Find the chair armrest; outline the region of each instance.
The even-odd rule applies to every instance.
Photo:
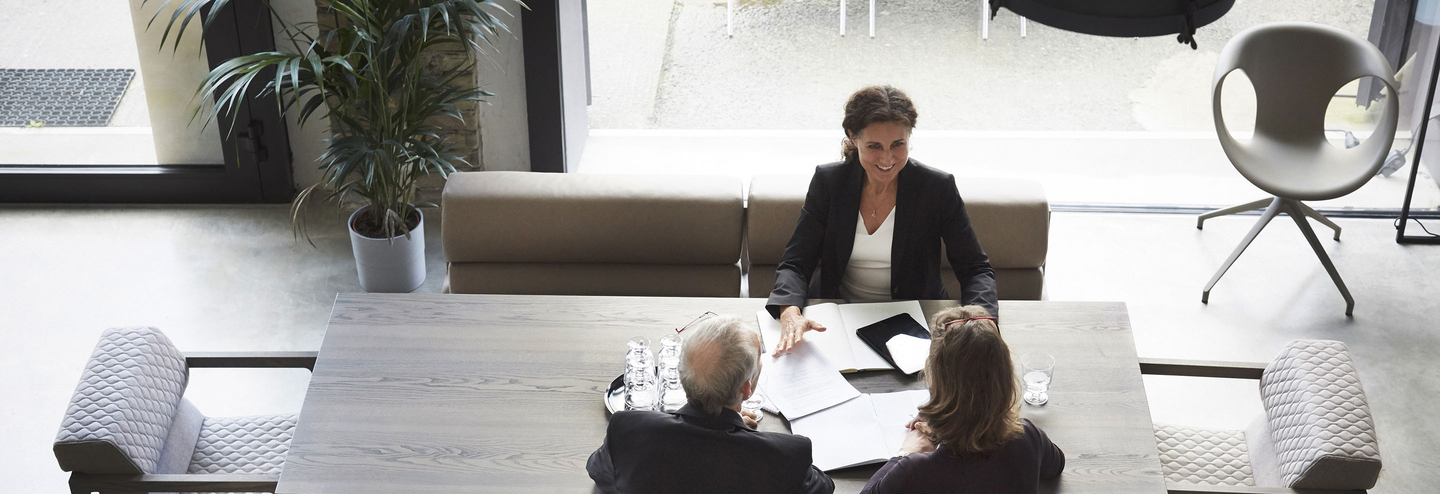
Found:
[[[158,474],[136,475],[92,475],[80,473],[73,473],[69,481],[71,493],[84,493],[99,492],[103,494],[114,492],[119,493],[152,492],[274,492],[278,483],[279,475],[247,474]]]
[[[1243,486],[1208,486],[1168,484],[1167,489],[1168,494],[1366,494],[1366,490],[1330,490]]]
[[[318,352],[194,352],[185,354],[186,364],[192,368],[304,368],[313,371]]]
[[[1267,364],[1259,363],[1165,359],[1139,358],[1141,374],[1199,377],[1229,378],[1244,379],[1261,379]]]

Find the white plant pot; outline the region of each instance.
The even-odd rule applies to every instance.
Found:
[[[411,231],[409,238],[402,236],[392,239],[364,237],[356,232],[353,225],[357,215],[371,207],[364,206],[349,217],[347,223],[361,285],[367,292],[382,293],[408,293],[416,289],[424,282],[426,275],[424,251],[424,233],[423,212],[419,225]]]

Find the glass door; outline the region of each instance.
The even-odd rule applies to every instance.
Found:
[[[162,46],[167,22],[179,2],[130,0],[119,2],[48,2],[27,7],[29,14],[0,19],[0,42],[11,48],[0,52],[0,202],[287,202],[293,193],[286,127],[271,97],[245,103],[234,115],[207,122],[197,105],[209,103],[194,96],[201,80],[217,64],[235,56],[275,49],[270,17],[264,2],[231,2],[216,13],[215,20],[203,30],[200,15],[187,24],[183,37],[172,33]]]

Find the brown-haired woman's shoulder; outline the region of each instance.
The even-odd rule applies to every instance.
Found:
[[[1049,439],[1047,434],[1038,426],[1034,424],[1028,419],[1021,419],[1024,430],[1023,439],[1037,455],[1040,465],[1039,478],[1043,480],[1057,478],[1064,469],[1065,459],[1063,451]]]

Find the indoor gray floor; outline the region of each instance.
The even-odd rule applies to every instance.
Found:
[[[0,334],[6,335],[0,382],[7,383],[0,411],[5,448],[0,448],[0,492],[67,493],[65,479],[50,451],[50,444],[87,355],[104,327],[147,324],[161,328],[184,350],[313,350],[319,347],[334,295],[359,289],[347,239],[334,215],[318,215],[314,224],[316,249],[291,237],[286,207],[0,208]],[[1440,462],[1432,450],[1440,438],[1440,427],[1432,418],[1440,376],[1431,367],[1440,348],[1433,315],[1440,288],[1440,246],[1398,246],[1389,220],[1341,220],[1344,241],[1323,240],[1356,296],[1355,317],[1345,318],[1342,300],[1290,220],[1275,221],[1215,289],[1209,305],[1200,304],[1200,288],[1256,218],[1248,216],[1213,219],[1204,231],[1196,230],[1191,216],[1056,213],[1053,217],[1046,293],[1050,300],[1122,300],[1129,305],[1138,350],[1141,356],[1264,361],[1292,338],[1334,338],[1349,343],[1371,403],[1386,465],[1374,493],[1428,493],[1440,478]],[[1239,428],[1260,410],[1253,382],[1147,378],[1154,419],[1190,425]],[[195,371],[188,394],[207,415],[299,411],[307,376],[303,371]],[[429,277],[421,291],[438,292],[444,270],[439,241],[438,213],[427,217]]]

